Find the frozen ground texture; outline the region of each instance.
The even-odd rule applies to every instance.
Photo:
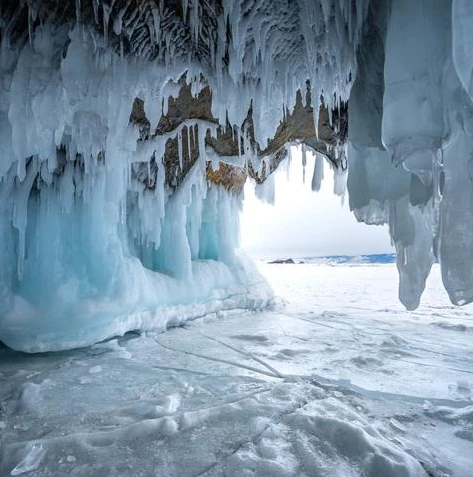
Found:
[[[217,169],[221,160],[245,175],[249,168],[266,178],[274,158],[285,156],[285,138],[298,142],[302,137],[277,133],[280,122],[293,110],[298,90],[300,107],[307,111],[314,137],[302,138],[317,151],[323,151],[335,171],[334,192],[343,196],[347,179],[351,207],[359,220],[372,224],[389,223],[400,275],[399,297],[408,310],[417,307],[433,262],[440,261],[443,282],[452,302],[461,305],[473,301],[473,105],[472,2],[468,0],[254,0],[185,0],[179,2],[80,0],[17,1],[4,0],[0,12],[0,339],[20,351],[57,350],[83,345],[132,330],[160,329],[167,323],[193,318],[199,305],[206,312],[235,308],[258,309],[271,301],[268,290],[253,287],[262,281],[237,257],[240,196],[206,181],[208,166]],[[205,90],[210,101],[206,113],[167,118],[171,101],[187,86],[194,99]],[[319,191],[325,158],[318,156],[313,167],[312,188]],[[225,133],[233,140],[231,150],[221,154],[210,146]],[[258,188],[258,195],[270,201],[274,193],[271,177]],[[333,131],[324,149],[317,146],[319,129]],[[322,97],[330,119],[318,124]],[[349,99],[348,143],[343,111]],[[168,140],[177,145],[171,158],[165,156]],[[268,141],[275,138],[276,145],[265,154]],[[302,147],[305,166],[309,158],[305,142]]]
[[[220,317],[211,316],[162,333],[131,334],[86,348],[68,352],[28,355],[2,348],[0,354],[0,475],[68,476],[264,476],[337,477],[470,476],[473,465],[473,363],[471,306],[460,308],[450,305],[441,286],[439,268],[435,265],[420,307],[416,312],[405,312],[392,290],[397,275],[394,264],[349,266],[305,265],[262,265],[262,269],[280,298],[275,310],[258,313],[228,313]]]

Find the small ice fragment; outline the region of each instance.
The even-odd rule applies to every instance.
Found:
[[[161,431],[166,435],[170,436],[176,434],[178,431],[179,427],[177,423],[173,418],[169,417],[165,417],[162,422]]]
[[[123,359],[127,360],[132,358],[132,353],[129,352],[124,349],[121,349],[118,353],[119,357]]]
[[[22,387],[20,401],[20,409],[27,412],[37,410],[42,400],[41,395],[41,384],[31,383],[33,382],[26,382]]]
[[[465,380],[458,380],[457,383],[457,390],[460,392],[470,392],[470,388],[468,382]]]
[[[167,413],[173,413],[177,411],[181,404],[181,397],[179,394],[175,393],[168,396],[164,399],[163,410]]]
[[[29,472],[37,469],[43,459],[46,452],[42,445],[38,443],[34,443],[25,458],[10,472],[10,475],[14,476]]]
[[[404,433],[406,430],[405,428],[400,422],[393,418],[391,418],[389,422],[390,425],[393,429]]]
[[[76,460],[75,456],[71,455],[68,455],[66,459],[68,463],[69,462],[71,463],[76,461]]]
[[[100,364],[89,369],[89,373],[92,374],[97,374],[101,372],[102,370],[102,366],[101,368]]]
[[[5,429],[6,427],[6,423],[2,421],[0,421],[0,429]]]
[[[26,423],[19,423],[21,424],[16,424],[12,427],[16,430],[17,429],[23,431],[29,430],[29,425]]]
[[[422,406],[424,411],[426,411],[430,410],[431,407],[431,403],[429,401],[425,400]]]

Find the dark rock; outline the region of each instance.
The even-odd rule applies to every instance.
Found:
[[[268,263],[272,264],[295,264],[294,260],[292,258],[288,258],[286,259],[277,259]]]

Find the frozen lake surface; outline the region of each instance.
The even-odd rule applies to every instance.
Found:
[[[0,475],[67,476],[344,476],[400,477],[410,475],[473,476],[473,306],[458,308],[451,305],[441,287],[439,269],[435,266],[420,308],[414,312],[406,312],[396,299],[397,277],[394,264],[370,265],[285,264],[260,266],[278,296],[274,310],[257,313],[230,313],[210,316],[164,333],[133,334],[76,351],[28,355],[0,347]]]

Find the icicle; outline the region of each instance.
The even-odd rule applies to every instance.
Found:
[[[314,168],[311,186],[313,192],[317,192],[320,190],[323,178],[324,178],[324,157],[319,154],[317,154],[315,159]]]
[[[201,26],[200,25],[199,4],[199,0],[192,0],[192,16],[193,38],[196,43],[198,43],[199,39]]]
[[[287,151],[287,155],[286,172],[286,177],[289,182],[290,176],[290,169],[292,162],[292,150],[293,146],[291,145],[287,145],[286,147]]]
[[[205,165],[206,158],[205,147],[206,128],[201,124],[200,124],[198,128],[198,133],[199,155],[199,161],[203,164]]]
[[[199,127],[196,123],[193,128],[193,140],[194,146],[197,146],[199,143],[199,133],[198,131]],[[199,150],[199,155],[200,153],[200,148]]]
[[[333,126],[333,109],[334,107],[333,102],[333,98],[327,102],[326,103],[328,110],[329,122],[330,126]]]
[[[307,163],[307,152],[305,143],[302,143],[301,147],[302,155],[303,176],[303,182],[305,185],[305,175],[306,171],[305,171]]]
[[[123,21],[123,17],[127,9],[127,7],[123,7],[115,16],[114,14],[113,25],[113,30],[116,35],[121,35],[122,31]],[[155,10],[151,11],[154,12],[154,11]]]
[[[185,22],[187,18],[187,16],[188,4],[189,0],[182,0],[183,16]]]
[[[156,8],[153,8],[152,11],[154,28],[154,32],[156,40],[156,44],[160,45],[161,39],[161,18],[159,12]]]
[[[19,238],[18,249],[18,258],[17,269],[18,277],[21,281],[24,271],[26,236],[28,206],[28,202],[33,184],[37,176],[37,164],[31,163],[28,168],[27,174],[25,179],[18,187],[15,193],[15,197],[13,219],[12,224],[18,231]]]
[[[34,37],[34,23],[36,20],[37,15],[35,10],[31,7],[28,7],[28,29],[29,43],[31,48],[33,47]]]
[[[238,148],[238,156],[240,160],[242,156],[241,144],[242,140],[241,135],[241,130],[239,126],[236,126],[236,136]]]
[[[191,137],[190,128],[194,127],[192,126],[188,126],[186,129],[187,141],[187,143],[188,159],[190,163],[192,156],[191,141]]]
[[[76,15],[76,19],[77,23],[80,23],[81,17],[81,0],[75,0]]]
[[[110,6],[105,4],[106,3],[102,3],[103,17],[103,22],[104,36],[105,44],[108,44],[108,35],[109,23],[110,19],[111,7]]]
[[[179,160],[179,164],[181,172],[183,171],[183,145],[182,130],[180,130],[177,135],[178,155]]]
[[[319,120],[321,103],[320,100],[320,93],[317,91],[315,95],[312,95],[313,108],[314,124],[315,132],[315,136],[318,141],[319,137]]]
[[[98,24],[99,24],[99,10],[100,0],[92,0],[93,6],[95,23]]]

